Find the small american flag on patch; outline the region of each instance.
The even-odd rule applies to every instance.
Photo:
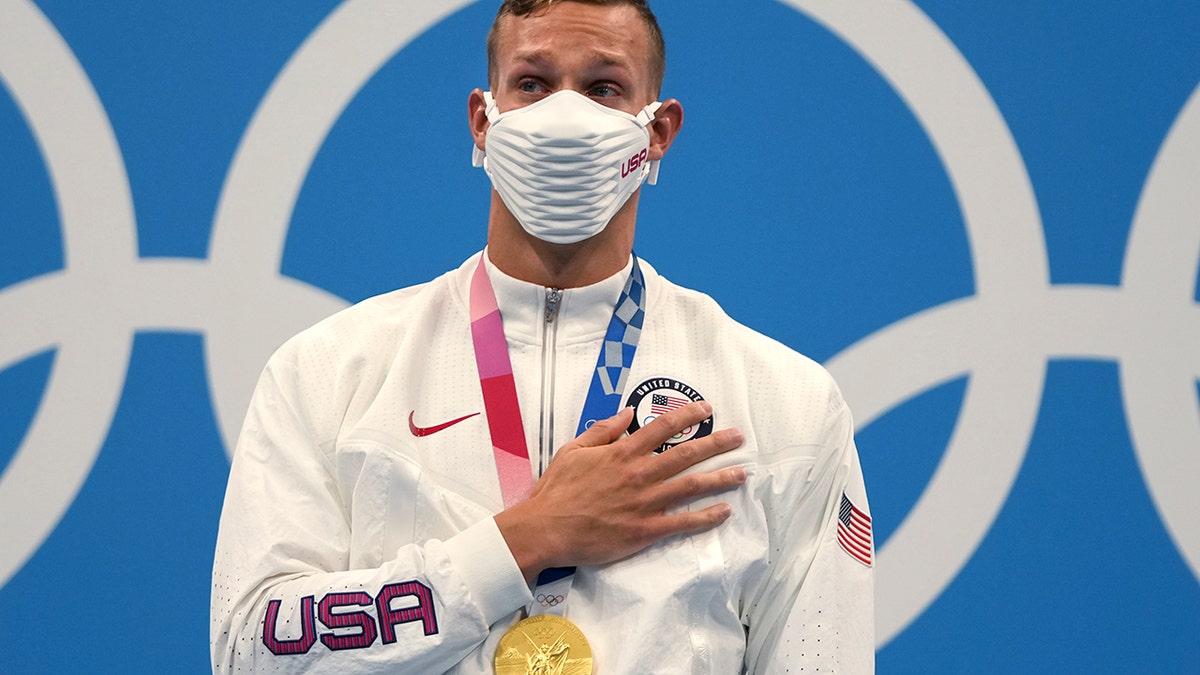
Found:
[[[839,509],[837,532],[838,542],[849,555],[868,567],[872,566],[872,533],[871,516],[856,508],[843,491]]]
[[[688,399],[661,394],[653,394],[651,400],[651,414],[657,415],[661,415],[675,409],[683,406],[690,402]]]

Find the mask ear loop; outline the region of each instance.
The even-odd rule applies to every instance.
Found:
[[[644,128],[649,126],[653,122],[655,113],[662,106],[662,102],[655,102],[648,105],[638,114],[637,118]],[[659,172],[660,160],[653,160],[648,163],[646,182],[650,185],[656,185]]]
[[[483,93],[485,104],[485,113],[490,123],[494,124],[498,116],[496,103],[493,94],[489,91]],[[472,166],[476,168],[485,167],[486,161],[486,152],[474,145],[472,147]]]

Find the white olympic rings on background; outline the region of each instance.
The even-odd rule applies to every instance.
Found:
[[[1160,150],[1138,203],[1121,286],[1051,286],[1038,209],[1022,159],[1000,112],[964,57],[930,19],[907,0],[778,0],[813,18],[851,46],[887,80],[914,113],[939,154],[962,208],[976,270],[976,294],[908,317],[846,349],[828,363],[862,425],[934,386],[966,374],[971,377],[956,428],[939,466],[916,505],[879,553],[878,644],[891,640],[933,601],[971,557],[1007,497],[1024,457],[1040,405],[1046,361],[1055,356],[1119,360],[1126,409],[1140,465],[1152,497],[1177,547],[1200,579],[1200,523],[1192,515],[1186,477],[1200,475],[1200,425],[1193,386],[1200,367],[1200,312],[1191,296],[1200,256],[1200,92],[1192,96]],[[278,273],[294,203],[314,157],[350,100],[397,51],[470,1],[347,0],[308,37],[271,86],[242,139],[221,191],[208,260],[139,259],[129,182],[109,121],[86,74],[56,30],[30,0],[0,0],[0,71],[41,147],[58,203],[66,247],[65,268],[0,291],[0,312],[7,329],[0,337],[0,369],[51,348],[58,349],[51,376],[32,426],[0,480],[1,586],[37,549],[74,500],[98,453],[119,400],[135,330],[172,329],[203,331],[214,406],[227,450],[231,450],[257,374],[273,347],[301,328],[346,305],[341,299]]]

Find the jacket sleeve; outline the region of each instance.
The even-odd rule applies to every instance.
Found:
[[[850,414],[835,387],[826,433],[816,448],[797,453],[813,456],[808,470],[803,470],[803,463],[781,463],[769,469],[778,488],[772,492],[778,498],[766,508],[771,515],[771,550],[779,553],[772,558],[768,580],[749,619],[746,672],[762,675],[803,672],[874,673],[874,547],[864,481],[853,439],[853,426]]]
[[[210,634],[213,672],[322,672],[355,673],[384,672],[441,673],[450,669],[486,639],[490,625],[520,608],[531,595],[492,518],[488,518],[445,540],[406,544],[378,568],[349,570],[351,516],[338,489],[327,450],[333,442],[323,442],[289,396],[296,386],[295,369],[277,354],[260,379],[235,452],[221,519],[214,562]]]

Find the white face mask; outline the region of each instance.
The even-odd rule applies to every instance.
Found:
[[[650,138],[647,128],[661,103],[648,105],[636,116],[604,106],[575,91],[563,90],[522,108],[500,113],[490,92],[484,94],[490,126],[485,142],[486,152],[474,149],[473,164],[484,168],[507,208],[530,235],[551,243],[576,243],[598,234],[645,180],[656,183],[658,161],[648,161]]]

